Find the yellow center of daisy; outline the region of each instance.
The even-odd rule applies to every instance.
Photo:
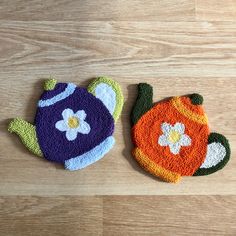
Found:
[[[77,128],[79,125],[79,121],[77,117],[72,116],[72,118],[71,116],[68,120],[68,126],[71,128]]]
[[[179,141],[181,137],[181,134],[179,132],[175,131],[171,131],[169,135],[168,139],[171,143],[175,143]]]

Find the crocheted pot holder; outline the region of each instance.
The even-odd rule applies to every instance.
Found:
[[[153,93],[152,87],[147,84],[143,83],[138,85],[138,96],[131,115],[132,126],[132,136],[135,147],[133,151],[133,156],[137,161],[145,170],[167,182],[178,182],[182,176],[192,176],[207,175],[215,172],[224,167],[230,158],[230,149],[228,141],[223,135],[216,133],[210,133],[207,118],[202,106],[203,98],[200,94],[193,94],[188,96],[174,97],[161,102],[154,106],[152,101]]]
[[[113,135],[114,129],[114,125],[121,113],[123,104],[123,96],[120,86],[114,81],[108,78],[102,77],[96,79],[89,85],[88,89],[78,87],[72,83],[59,83],[54,79],[47,80],[44,84],[44,91],[38,103],[34,126],[20,118],[16,118],[10,122],[8,130],[17,134],[21,139],[24,145],[33,153],[50,161],[58,162],[64,164],[65,168],[69,170],[76,170],[84,168],[102,158],[113,146],[115,142]]]

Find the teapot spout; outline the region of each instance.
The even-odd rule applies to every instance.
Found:
[[[139,84],[138,85],[138,96],[135,104],[132,111],[131,118],[132,125],[135,125],[142,116],[143,115],[149,110],[152,108],[153,104],[153,90],[151,86],[149,84],[145,83],[141,83]]]
[[[22,142],[27,148],[30,151],[38,156],[43,157],[43,154],[39,146],[36,134],[36,131],[35,126],[27,122],[20,118],[15,118],[9,123],[8,127],[8,131],[12,133],[16,133],[20,138]]]

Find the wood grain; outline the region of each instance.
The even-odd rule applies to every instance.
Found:
[[[150,22],[125,21],[119,22],[103,22],[99,21],[91,22],[22,22],[2,21],[0,29],[0,67],[2,78],[27,78],[44,77],[51,74],[57,77],[69,77],[80,79],[86,79],[100,75],[105,75],[115,77],[144,79],[148,78],[169,77],[236,77],[236,22]]]
[[[104,21],[113,20],[117,21],[128,20],[148,21],[149,20],[174,21],[183,20],[194,20],[195,14],[195,4],[194,0],[164,0],[166,1],[158,0],[146,0],[145,2],[141,0],[134,0],[130,1],[124,0],[99,0],[95,1],[91,0],[82,1],[72,0],[49,0],[45,1],[35,0],[16,0],[10,4],[8,0],[1,0],[0,19],[6,20],[43,21],[66,21],[70,20],[77,21],[87,21],[100,20]]]
[[[32,235],[36,236],[40,235],[55,235],[59,236],[66,235],[102,235],[103,215],[103,199],[96,197],[82,197],[78,198],[74,197],[59,197],[51,198],[43,197],[45,198],[35,197],[6,197],[4,198],[0,198],[0,235],[4,235],[11,236],[9,235],[25,236]]]
[[[135,197],[126,196],[122,197],[106,197],[104,201],[104,235],[187,235],[213,235],[236,235],[236,227],[234,223],[236,219],[236,207],[235,203],[236,197],[234,196],[225,197],[219,196],[165,196]]]
[[[2,0],[0,4],[0,195],[0,236],[27,235],[160,235],[236,235],[235,223],[236,219],[236,104],[236,0],[219,1],[215,0],[150,0],[144,1],[106,0],[50,0],[46,1]],[[102,75],[110,76],[121,84],[125,98],[125,106],[115,132],[116,146],[105,158],[83,170],[72,173],[64,170],[62,166],[35,157],[24,148],[17,137],[7,132],[7,125],[12,117],[20,116],[33,123],[37,101],[42,91],[43,80],[51,75],[61,81],[70,81],[85,88],[93,78]],[[225,168],[217,173],[203,177],[184,177],[179,185],[164,183],[144,172],[131,156],[132,145],[130,137],[129,115],[137,93],[137,84],[144,81],[154,86],[154,101],[158,101],[166,97],[199,92],[204,96],[204,106],[209,118],[211,129],[223,134],[229,139],[232,150],[231,160]]]
[[[0,234],[3,235],[25,236],[32,235],[36,236],[41,235],[55,235],[59,236],[66,235],[102,235],[106,236],[115,235],[209,235],[236,235],[236,229],[235,223],[236,217],[236,196],[230,196],[150,196],[146,197],[124,196],[76,197],[62,197],[1,197],[0,200]]]
[[[196,19],[198,20],[211,21],[235,21],[236,19],[236,1],[234,0],[227,0],[223,1],[213,0],[206,0],[208,1],[202,0],[196,0]]]

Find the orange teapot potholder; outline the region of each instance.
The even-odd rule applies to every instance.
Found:
[[[138,84],[138,96],[131,115],[132,126],[132,138],[135,146],[133,150],[133,156],[144,169],[154,175],[167,182],[178,182],[182,176],[193,176],[207,175],[215,172],[224,167],[230,158],[230,149],[228,141],[223,135],[216,133],[210,133],[208,124],[208,120],[202,106],[203,98],[200,94],[194,94],[186,96],[174,97],[162,101],[153,106],[152,96],[153,98],[153,91],[151,86],[144,83]]]

